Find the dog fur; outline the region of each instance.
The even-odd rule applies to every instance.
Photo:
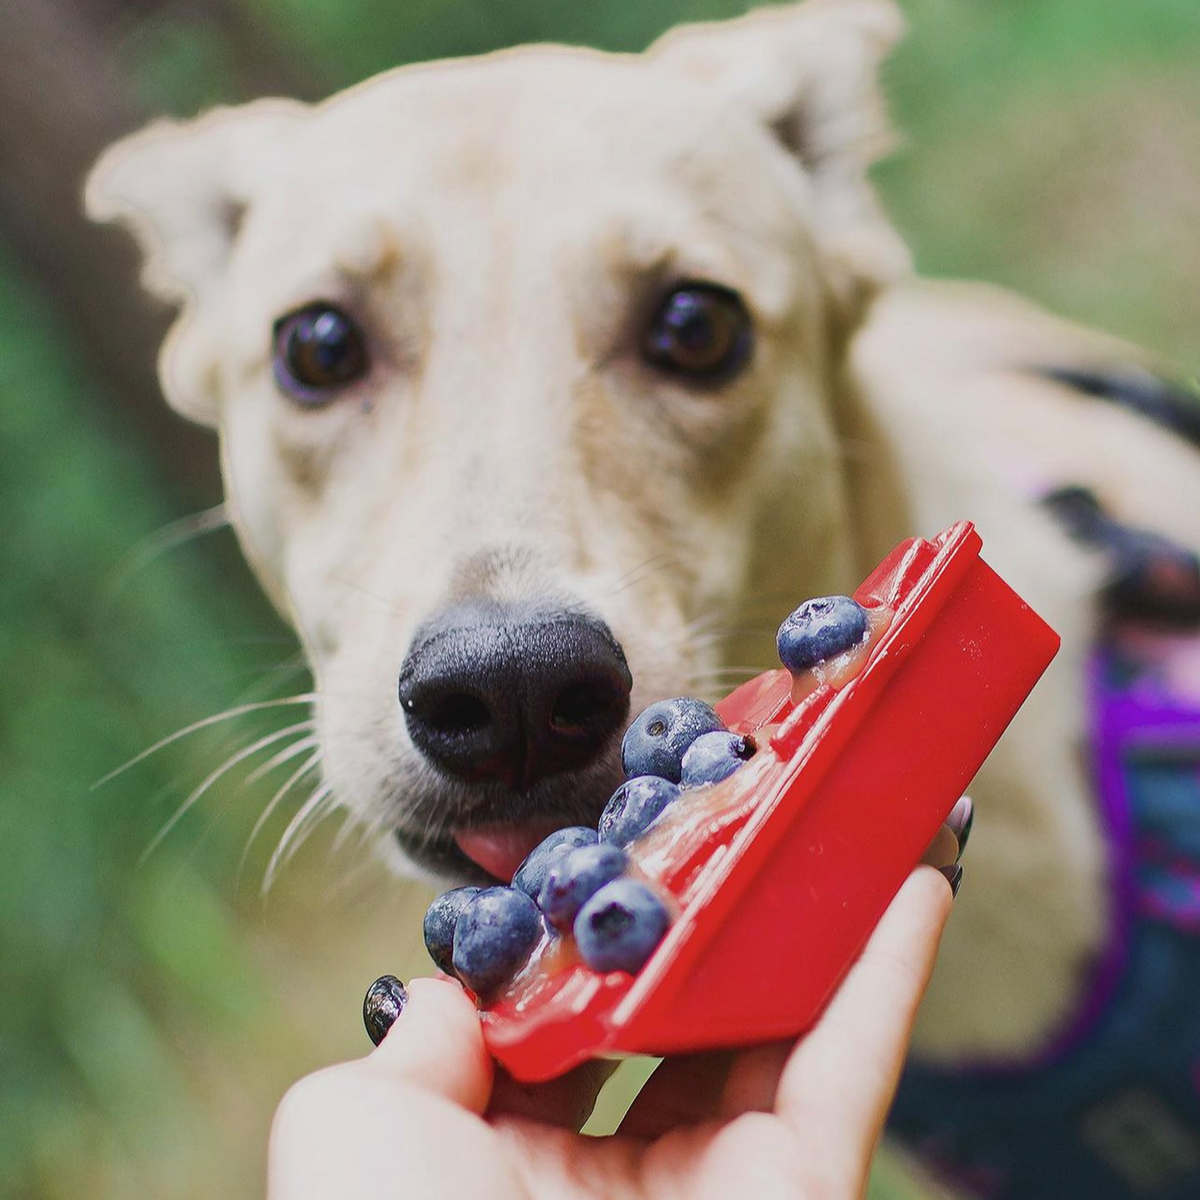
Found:
[[[801,597],[848,589],[898,540],[967,517],[979,524],[989,559],[1063,635],[1062,654],[974,783],[979,821],[965,889],[923,1012],[916,1050],[932,1060],[1001,1059],[1035,1050],[1068,1017],[1106,927],[1106,862],[1084,762],[1083,668],[1095,631],[1102,562],[1068,540],[1035,500],[1052,485],[1090,485],[1122,516],[1200,549],[1200,455],[1159,428],[1039,375],[1046,364],[1112,367],[1145,361],[1134,349],[1067,324],[992,288],[919,282],[873,191],[867,169],[890,144],[877,70],[902,25],[890,0],[811,0],[729,22],[676,29],[641,56],[542,46],[388,72],[314,107],[274,99],[153,126],[108,151],[87,184],[89,213],[127,223],[146,252],[145,286],[181,309],[159,361],[164,392],[182,414],[218,428],[228,508],[259,580],[299,633],[316,677],[324,777],[403,870],[420,869],[397,850],[396,827],[433,840],[481,800],[419,761],[396,702],[396,675],[414,630],[431,612],[466,596],[550,600],[597,613],[620,639],[634,675],[633,710],[661,696],[724,689],[725,669],[770,666],[774,625]],[[711,280],[738,291],[756,320],[756,350],[747,370],[719,390],[683,387],[639,361],[636,332],[655,298],[675,280]],[[269,332],[280,315],[319,298],[355,313],[371,342],[371,372],[332,404],[301,412],[272,382]],[[574,779],[511,800],[513,819],[594,817],[614,781],[615,749]]]

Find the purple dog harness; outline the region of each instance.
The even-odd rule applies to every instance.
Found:
[[[891,1129],[950,1183],[988,1200],[1200,1200],[1200,639],[1158,637],[1138,632],[1113,637],[1092,663],[1089,689],[1096,788],[1109,847],[1114,917],[1106,945],[1095,963],[1086,996],[1067,1027],[1033,1059],[1007,1066],[948,1070],[912,1064],[907,1070],[891,1117]]]

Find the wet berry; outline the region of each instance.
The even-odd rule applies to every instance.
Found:
[[[629,727],[622,742],[622,764],[627,777],[648,775],[661,777],[677,783],[680,779],[682,758],[688,747],[700,734],[725,728],[723,722],[710,706],[695,698],[679,697],[658,702],[643,710]]]
[[[636,973],[651,956],[670,924],[669,914],[663,902],[653,890],[639,881],[623,878],[607,884],[591,897],[579,912],[574,925],[574,933],[580,953],[587,965],[599,972],[618,970]]]
[[[478,995],[486,995],[509,980],[522,966],[540,937],[543,922],[535,904],[524,892],[511,888],[497,886],[484,889],[468,900],[456,924],[452,958],[454,973]]]
[[[782,664],[793,673],[808,669],[863,642],[867,638],[868,624],[866,610],[849,596],[837,595],[806,600],[781,624],[777,636],[777,647]]]
[[[591,827],[574,826],[557,830],[550,834],[529,853],[519,866],[513,877],[512,886],[535,900],[540,894],[550,870],[558,860],[572,849],[596,843],[598,834]]]
[[[628,857],[619,847],[609,844],[600,844],[574,849],[560,859],[550,871],[539,900],[539,904],[548,922],[560,932],[570,931],[576,916],[584,903],[602,887],[623,874],[628,866]]]
[[[682,787],[687,788],[719,782],[733,774],[755,753],[755,745],[751,739],[729,732],[714,732],[703,735],[694,742],[685,755],[682,766]]]
[[[678,784],[657,776],[641,776],[625,781],[611,797],[601,815],[598,826],[600,842],[619,846],[625,846],[646,831],[659,816],[679,795],[680,789]]]
[[[477,887],[461,887],[442,894],[431,903],[424,917],[423,930],[426,948],[437,967],[446,974],[453,974],[452,956],[455,925],[466,905],[481,889]]]

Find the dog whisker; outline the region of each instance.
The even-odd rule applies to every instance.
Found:
[[[221,676],[221,679],[235,685],[240,685],[252,679],[258,685],[246,688],[246,694],[263,694],[277,689],[277,685],[286,684],[300,675],[302,671],[307,671],[307,667],[281,665],[233,671]]]
[[[102,777],[90,786],[89,792],[97,790],[159,751],[179,740],[201,730],[248,713],[273,708],[315,702],[318,697],[314,691],[290,697],[241,704],[217,714],[197,721],[165,737]]]
[[[347,896],[355,886],[360,885],[372,867],[372,856],[363,854],[363,844],[359,841],[351,849],[343,866],[335,873],[331,872],[329,891],[330,897],[339,898]],[[326,854],[326,863],[330,868],[336,859],[342,858],[351,834],[362,830],[351,811],[344,811],[342,820]]]
[[[687,623],[683,630],[685,634],[699,633],[719,622],[726,615],[723,610],[715,609],[699,615]]]
[[[267,684],[270,677],[286,671],[291,672],[310,671],[309,665],[302,650],[298,647],[295,639],[247,636],[243,638],[215,639],[209,644],[215,649],[236,649],[241,657],[247,657],[244,651],[264,647],[290,646],[291,652],[280,658],[266,663],[249,664],[243,673],[248,674],[252,671],[263,676],[257,687],[249,687],[238,699],[247,700],[255,698],[254,693]]]
[[[333,792],[332,785],[326,780],[315,789],[294,816],[280,841],[278,860],[275,865],[275,874],[292,859],[320,822],[339,810],[340,806]],[[271,885],[265,880],[266,886]]]
[[[214,784],[234,767],[261,750],[285,737],[311,728],[310,722],[303,722],[272,733],[256,740],[228,758],[205,778],[187,797],[151,841],[141,857],[141,862],[145,862],[182,818]]]
[[[262,694],[268,692],[275,681],[272,677],[287,671],[312,673],[303,650],[297,647],[292,654],[274,664],[260,668],[262,677],[257,685],[246,689],[237,699],[240,703],[262,698],[267,699],[272,697]]]
[[[315,736],[305,738],[301,738],[286,747],[257,767],[247,776],[244,782],[246,786],[251,785],[277,767],[289,761],[305,751],[319,745],[319,737]],[[313,726],[311,722],[306,722],[307,729],[313,730]]]
[[[379,594],[362,584],[346,576],[338,574],[331,574],[330,578],[332,582],[339,583],[356,591],[382,605],[388,614],[399,614],[400,609],[394,600]]]
[[[336,872],[331,872],[328,895],[346,904],[357,894],[363,898],[364,903],[371,904],[373,897],[378,897],[379,882],[376,873],[378,865],[378,845],[374,846],[375,853],[367,853],[366,842],[358,841],[346,852],[344,833],[348,827],[362,829],[351,817],[343,823],[336,836],[335,845],[342,864]],[[332,860],[334,851],[329,853]]]
[[[239,862],[238,871],[239,877],[243,869],[253,843],[275,810],[292,788],[321,763],[321,751],[318,745],[313,754],[302,763],[283,783],[268,802],[252,828],[248,837]],[[303,739],[310,746],[315,745],[315,741],[311,739]]]
[[[705,634],[683,640],[680,645],[694,650],[705,649],[720,645],[731,638],[759,632],[754,630],[740,629],[731,627],[723,629],[715,629]]]
[[[724,635],[724,630],[713,620],[702,625],[694,624],[684,628],[675,640],[679,646],[693,646],[719,638]]]
[[[737,623],[732,623],[729,615],[724,613],[709,613],[688,623],[681,632],[681,642],[691,646],[700,637],[726,637],[765,634],[769,632],[773,637],[780,621],[794,608],[793,595],[778,603],[773,597],[760,595],[737,608]]]
[[[619,577],[606,594],[611,597],[639,584],[678,563],[677,556],[669,551],[664,551],[645,560]]]
[[[331,844],[329,854],[330,858],[340,853],[351,834],[357,831],[361,831],[362,823],[351,810],[345,808],[343,820]]]
[[[294,855],[316,826],[336,808],[336,801],[332,801],[332,786],[326,781],[317,787],[292,818],[282,835],[267,865],[261,890],[264,895],[269,892],[279,871]]]
[[[103,590],[110,604],[140,572],[162,556],[202,536],[229,526],[230,520],[226,505],[222,503],[171,522],[143,538],[128,551],[113,571]]]

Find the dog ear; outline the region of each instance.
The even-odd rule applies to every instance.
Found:
[[[86,214],[97,222],[119,222],[130,230],[143,254],[142,283],[150,293],[180,308],[180,314],[165,342],[159,359],[159,379],[169,402],[187,417],[210,426],[216,422],[215,356],[210,316],[219,302],[226,270],[246,210],[254,195],[254,180],[263,178],[272,153],[285,141],[306,107],[298,102],[269,99],[234,108],[218,108],[190,121],[160,120],[110,146],[87,177],[84,194]]]
[[[884,215],[867,174],[872,164],[892,147],[894,140],[879,82],[881,64],[904,30],[904,18],[893,0],[807,0],[803,3],[756,10],[739,19],[679,27],[663,36],[649,50],[658,60],[703,81],[706,87],[751,110],[794,155],[812,182],[819,236],[836,300],[854,310],[879,287],[912,269],[909,252]]]

